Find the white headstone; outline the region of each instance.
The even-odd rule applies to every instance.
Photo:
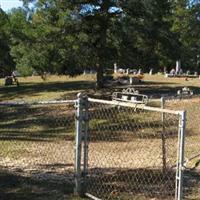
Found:
[[[178,74],[181,68],[181,61],[179,60],[177,61],[176,62],[176,74]]]
[[[118,71],[117,67],[117,63],[114,63],[114,73],[117,73]]]
[[[133,83],[133,78],[131,76],[129,79],[130,84],[132,85]]]
[[[126,69],[126,74],[129,75],[129,68]]]

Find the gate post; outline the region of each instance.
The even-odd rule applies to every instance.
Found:
[[[83,130],[82,128],[83,134],[83,143],[84,141],[83,146],[83,174],[82,172],[83,178],[83,192],[86,193],[87,191],[87,185],[86,180],[88,172],[88,134],[89,122],[89,118],[88,105],[89,107],[88,97],[86,96],[84,96],[84,104],[83,117],[84,115],[83,120]]]
[[[82,130],[83,112],[83,96],[80,92],[77,96],[78,97],[76,107],[76,125],[75,123],[76,128],[75,132],[76,136],[75,143],[75,194],[81,196],[82,190],[82,176],[81,163],[82,145]]]
[[[165,115],[163,111],[161,115],[162,127],[162,131],[161,135],[162,141],[162,158],[163,170],[163,174],[165,174],[167,166],[166,162],[167,158],[166,153],[166,142],[165,127]],[[164,109],[165,107],[165,100],[163,96],[161,99],[161,108]]]
[[[185,137],[186,119],[186,111],[182,111],[180,112],[179,129],[179,139],[178,144],[179,142],[178,149],[178,157],[177,166],[176,183],[176,195],[175,199],[178,200],[182,200],[183,198],[183,179],[184,161],[185,141]]]

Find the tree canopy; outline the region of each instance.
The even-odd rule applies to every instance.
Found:
[[[10,54],[10,49],[11,51],[10,44],[10,34],[9,30],[10,26],[9,25],[9,21],[8,17],[4,11],[0,8],[0,76],[4,76],[9,75],[10,71],[12,71],[13,70],[15,65],[13,61],[13,59]]]
[[[97,70],[97,86],[102,88],[104,70],[112,67],[116,61],[120,67],[133,68],[139,67],[146,71],[152,68],[156,71],[161,70],[165,67],[169,69],[173,67],[176,60],[181,59],[183,68],[195,71],[199,71],[200,59],[200,2],[196,0],[134,0],[125,1],[121,0],[75,0],[71,1],[59,0],[23,0],[24,6],[21,8],[13,9],[7,13],[0,10],[0,72],[1,76],[11,73],[12,69],[17,69],[23,76],[30,75],[35,71],[39,74],[46,72],[54,74],[67,74],[73,76],[82,73],[84,69],[93,69]]]

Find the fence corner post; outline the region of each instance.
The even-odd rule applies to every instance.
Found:
[[[186,120],[186,111],[181,111],[180,114],[180,118],[179,135],[179,141],[178,158],[177,172],[178,171],[176,178],[176,183],[177,181],[176,188],[176,200],[182,200],[183,198],[183,176],[184,164],[185,142],[185,138]]]
[[[74,191],[75,195],[82,196],[82,176],[81,163],[82,145],[82,130],[83,112],[83,94],[80,93],[76,96],[78,97],[76,105],[76,122],[75,127],[76,125],[75,135],[76,139],[75,140],[75,187]]]

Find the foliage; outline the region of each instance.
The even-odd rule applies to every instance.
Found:
[[[93,69],[97,70],[97,87],[103,87],[103,74],[105,69],[112,68],[114,62],[117,62],[119,66],[131,68],[141,67],[145,72],[152,68],[156,71],[161,70],[165,67],[172,68],[177,59],[181,59],[184,69],[198,70],[200,62],[200,3],[199,1],[177,0],[131,0],[127,1],[113,0],[78,0],[74,1],[54,0],[23,0],[24,4],[23,8],[14,9],[8,14],[1,12],[0,19],[1,26],[0,35],[1,46],[0,55],[3,52],[4,61],[0,60],[0,65],[4,65],[7,71],[11,71],[15,61],[16,67],[23,75],[28,75],[35,71],[41,75],[47,72],[53,74],[67,74],[73,76],[80,74],[85,69]],[[35,6],[30,8],[30,3]]]
[[[200,52],[200,2],[192,3],[192,4],[185,0],[180,0],[175,2],[174,5],[174,22],[172,30],[179,35],[180,49],[180,57],[184,68],[190,69],[194,71],[199,71],[200,63],[200,56],[199,58]]]
[[[9,21],[7,16],[5,12],[0,8],[0,77],[3,77],[7,75],[10,75],[12,70],[14,66],[14,63],[12,58],[10,54],[10,46],[9,29]]]

